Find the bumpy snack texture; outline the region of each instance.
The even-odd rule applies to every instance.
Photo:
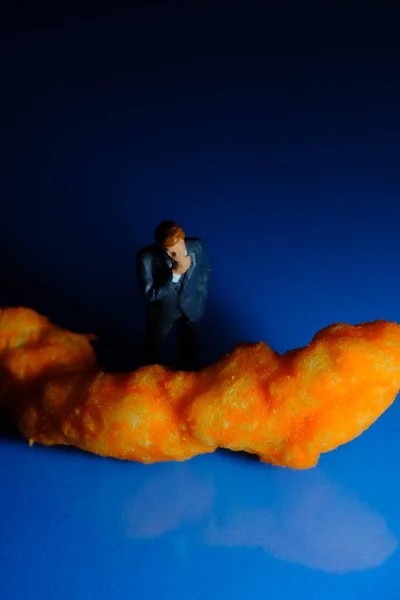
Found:
[[[308,346],[279,355],[264,343],[240,344],[215,363],[197,372],[174,371],[161,365],[146,366],[130,373],[106,373],[97,367],[89,336],[72,333],[55,326],[32,310],[24,308],[8,308],[0,311],[0,357],[2,405],[11,412],[21,432],[29,441],[47,445],[68,444],[100,455],[149,463],[158,461],[185,460],[199,454],[213,452],[219,447],[256,454],[266,463],[298,469],[316,466],[321,453],[330,451],[360,435],[392,404],[400,388],[400,325],[383,321],[355,325],[335,324],[318,332]]]

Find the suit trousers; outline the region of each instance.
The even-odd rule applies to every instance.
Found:
[[[145,340],[142,364],[148,365],[153,364],[163,364],[163,353],[167,339],[169,336],[173,327],[177,327],[179,352],[179,368],[183,370],[198,370],[198,322],[188,319],[183,313],[179,312],[174,317],[167,319],[161,319],[151,315],[147,316],[146,338]]]

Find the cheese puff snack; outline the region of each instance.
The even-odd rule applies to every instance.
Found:
[[[10,323],[19,314],[13,313],[5,320],[4,313],[0,321],[0,339],[8,354],[0,353],[0,366],[19,381],[27,381],[23,393],[14,395],[13,414],[21,433],[32,443],[36,441],[46,445],[67,444],[101,455],[147,463],[172,460],[186,460],[198,454],[213,452],[220,447],[257,454],[263,462],[298,469],[306,469],[316,465],[321,455],[359,436],[392,404],[400,387],[400,325],[381,321],[358,325],[334,324],[318,332],[307,346],[280,355],[264,343],[240,344],[214,364],[197,372],[174,371],[159,365],[143,367],[131,373],[106,373],[92,366],[86,336],[68,338],[68,332],[58,346],[54,344],[53,366],[58,352],[59,375],[49,369],[39,350],[41,342],[46,343],[47,337],[30,338],[37,333],[16,334]],[[14,351],[32,353],[25,361],[36,365],[35,373],[44,372],[38,384],[31,383],[32,366],[27,370],[13,356]],[[6,341],[13,336],[15,349]]]
[[[95,356],[90,341],[96,336],[76,334],[56,326],[47,319],[31,309],[19,307],[0,309],[0,406],[10,399],[7,395],[13,389],[32,385],[36,382],[61,373],[73,373],[88,369],[95,365]]]

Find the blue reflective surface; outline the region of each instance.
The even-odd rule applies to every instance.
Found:
[[[0,303],[30,306],[72,330],[98,333],[104,364],[132,369],[136,367],[136,346],[144,327],[144,306],[136,287],[134,259],[137,249],[151,242],[153,229],[162,219],[177,219],[189,235],[202,237],[209,249],[212,271],[209,303],[201,332],[203,362],[212,362],[239,341],[265,341],[279,352],[307,344],[318,329],[339,321],[353,323],[380,318],[400,322],[399,155],[400,151],[398,27],[387,11],[384,26],[376,9],[316,16],[299,4],[299,15],[284,7],[280,16],[235,12],[234,6],[211,19],[196,3],[151,3],[140,13],[131,16],[88,11],[80,20],[69,10],[60,18],[58,4],[41,12],[36,4],[1,22],[6,57],[2,82],[3,116],[1,197],[5,204],[0,221]],[[329,454],[313,470],[298,472],[263,465],[249,456],[222,451],[181,463],[143,465],[100,458],[69,448],[30,447],[20,437],[0,434],[0,600],[221,599],[400,600],[400,435],[400,404],[399,400],[361,437]]]
[[[182,598],[189,594],[193,598],[267,598],[275,594],[288,599],[298,591],[306,598],[396,598],[400,587],[398,543],[400,536],[399,436],[391,423],[399,418],[399,405],[395,405],[381,420],[358,440],[322,457],[318,467],[304,472],[269,467],[245,455],[222,451],[183,463],[143,465],[100,458],[71,449],[32,447],[18,440],[1,439],[1,565],[0,586],[2,598],[68,599],[72,597],[121,598],[128,596],[156,598]]]

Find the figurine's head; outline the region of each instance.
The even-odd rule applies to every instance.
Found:
[[[156,243],[173,259],[184,256],[186,251],[185,234],[181,227],[176,222],[168,220],[165,220],[157,226],[154,232]]]

